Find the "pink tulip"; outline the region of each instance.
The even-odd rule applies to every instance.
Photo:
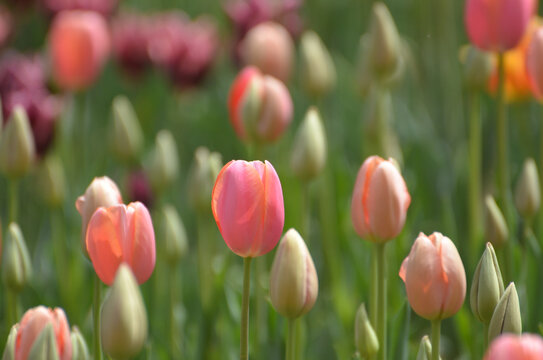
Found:
[[[351,208],[351,217],[355,230],[360,237],[376,242],[385,242],[397,236],[401,231],[405,223],[406,215],[411,199],[403,178],[391,160],[385,160],[377,156],[371,156],[365,160],[358,173],[353,193]]]
[[[484,357],[484,360],[538,360],[543,359],[543,339],[541,336],[533,334],[516,335],[510,334],[504,334],[495,339],[491,344]]]
[[[245,141],[268,142],[276,141],[283,133],[292,120],[293,106],[289,91],[283,83],[273,77],[263,75],[257,68],[250,66],[243,69],[235,79],[230,90],[228,101],[230,120],[238,136]]]
[[[406,290],[409,302],[414,311],[420,316],[429,320],[442,319],[452,316],[460,309],[464,301],[466,290],[466,282],[464,266],[457,250],[452,241],[440,233],[436,232],[429,236],[420,233],[411,249],[409,256],[404,259],[399,274],[406,286]]]
[[[529,45],[526,57],[526,70],[531,88],[533,92],[537,97],[542,98],[543,96],[543,69],[541,65],[543,62],[543,27],[539,27],[535,32]]]
[[[49,38],[53,72],[56,80],[61,87],[71,91],[80,90],[90,85],[98,75],[109,53],[109,32],[104,18],[96,12],[77,10],[62,11],[54,18]]]
[[[122,204],[99,208],[94,214],[89,222],[86,239],[86,243],[89,255],[97,275],[105,284],[109,285],[113,283],[116,272],[121,263],[125,263],[129,265],[139,284],[143,283],[148,280],[154,270],[156,258],[154,230],[150,214],[145,206],[138,201],[127,205]]]
[[[70,332],[67,320],[64,311],[59,308],[51,309],[43,306],[39,306],[34,308],[27,310],[22,318],[18,328],[15,346],[15,360],[27,360],[33,344],[47,324],[51,324],[53,328],[55,335],[59,358],[61,360],[72,360],[72,347],[70,337]]]
[[[227,245],[233,252],[242,257],[256,257],[266,254],[274,248],[280,239],[284,224],[284,208],[282,190],[279,178],[272,165],[268,162],[235,160],[230,162],[223,167],[217,178],[212,194],[212,211],[220,231]]]
[[[465,22],[469,39],[475,45],[483,50],[497,52],[503,52],[513,48],[520,42],[528,26],[530,20],[535,14],[537,4],[535,0],[467,0],[465,10]]]

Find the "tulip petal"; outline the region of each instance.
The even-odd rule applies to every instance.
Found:
[[[154,269],[156,260],[155,241],[154,231],[150,214],[146,207],[141,202],[136,202],[128,205],[128,222],[127,250],[125,253],[125,259],[131,268],[139,284],[141,284],[148,280]]]
[[[240,117],[240,106],[245,95],[246,95],[246,91],[250,83],[254,76],[260,76],[260,71],[256,67],[248,66],[242,70],[236,78],[230,90],[228,101],[228,105],[231,121],[235,131],[240,138],[244,139],[246,135],[242,120]]]

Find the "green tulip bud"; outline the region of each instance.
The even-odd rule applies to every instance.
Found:
[[[34,341],[29,354],[28,357],[29,360],[59,360],[58,350],[55,333],[53,327],[52,323],[47,323],[44,328],[39,334],[35,341]]]
[[[509,236],[509,231],[504,217],[501,211],[492,196],[487,195],[485,199],[486,212],[485,225],[485,234],[487,241],[491,242],[495,247],[500,247],[504,245],[507,240]]]
[[[162,217],[163,221],[162,226],[162,234],[165,244],[165,255],[167,260],[172,264],[176,264],[188,251],[188,245],[186,232],[182,221],[176,209],[171,205],[166,205],[162,210]]]
[[[70,335],[72,347],[72,360],[89,360],[90,358],[89,351],[86,343],[82,335],[77,327],[73,327]]]
[[[308,181],[319,175],[322,171],[325,165],[327,153],[327,148],[325,130],[317,108],[311,107],[307,112],[304,119],[297,132],[291,156],[291,169],[301,180]]]
[[[373,80],[371,67],[369,54],[370,46],[370,38],[368,34],[366,34],[361,36],[358,49],[357,73],[356,76],[358,87],[362,96],[365,96],[369,94],[371,86]]]
[[[101,333],[102,345],[105,353],[114,358],[122,359],[136,356],[142,349],[147,338],[147,331],[148,323],[145,307],[141,293],[135,278],[129,266],[123,263],[119,267],[113,284],[103,303],[101,313]]]
[[[258,128],[264,104],[264,84],[262,76],[252,76],[247,88],[247,94],[241,106],[241,118],[243,122],[243,127],[246,129],[248,138],[253,141],[259,139],[258,132]]]
[[[160,192],[175,181],[178,175],[179,169],[179,161],[176,142],[170,131],[166,130],[161,130],[156,137],[155,146],[150,167],[148,173],[153,189]]]
[[[518,295],[514,284],[512,281],[503,294],[495,309],[489,324],[488,335],[488,343],[491,343],[494,338],[504,333],[511,333],[519,335],[522,333],[522,322]]]
[[[215,181],[222,167],[222,162],[221,155],[216,152],[210,152],[206,147],[198,147],[195,152],[194,161],[189,171],[188,178],[188,187],[189,193],[188,195],[193,207],[198,211],[208,213],[210,210],[211,196]]]
[[[6,344],[3,355],[2,360],[14,360],[15,358],[15,344],[17,336],[18,326],[18,324],[16,324],[11,327]]]
[[[462,46],[460,53],[460,61],[463,65],[463,73],[464,81],[467,87],[473,90],[482,90],[486,88],[488,84],[488,81],[495,67],[493,55],[490,53],[483,51],[472,45]]]
[[[521,216],[527,219],[531,219],[537,212],[539,208],[541,199],[539,181],[538,173],[535,161],[531,158],[525,160],[520,177],[517,182],[515,190],[515,204]]]
[[[32,268],[28,251],[23,235],[19,226],[15,223],[11,223],[8,228],[6,239],[6,243],[4,255],[3,268],[3,280],[7,287],[16,293],[20,292],[29,281],[32,274]]]
[[[60,158],[54,155],[48,155],[41,165],[38,179],[42,196],[44,200],[50,207],[55,208],[60,207],[64,200],[66,186],[65,173]]]
[[[432,356],[432,347],[431,342],[428,335],[424,335],[421,340],[419,347],[419,349],[417,355],[416,360],[430,360],[432,359],[431,354]]]
[[[318,35],[312,31],[306,31],[302,36],[300,41],[301,51],[301,66],[303,83],[308,92],[315,96],[320,97],[331,90],[335,86],[336,80],[336,73],[333,61],[326,47]]]
[[[143,136],[141,127],[139,123],[138,118],[132,105],[126,96],[117,96],[113,101],[112,106],[113,128],[111,140],[111,144],[113,151],[121,160],[129,162],[136,160],[143,146]]]
[[[479,321],[489,325],[495,308],[503,294],[504,290],[503,280],[497,258],[493,247],[491,243],[487,243],[486,248],[476,268],[470,292],[470,303],[472,311]]]
[[[388,9],[384,3],[380,2],[376,2],[373,6],[372,10],[369,34],[370,36],[369,54],[372,67],[374,72],[381,78],[386,78],[395,73],[401,61],[401,39],[393,19]]]
[[[356,347],[362,358],[369,359],[375,356],[379,349],[379,342],[376,334],[368,318],[364,302],[362,303],[358,309],[356,314],[355,321],[355,343]]]
[[[0,168],[8,177],[17,178],[26,174],[30,169],[34,161],[35,155],[35,146],[33,136],[28,118],[25,109],[17,105],[14,110],[2,134],[0,141]]]

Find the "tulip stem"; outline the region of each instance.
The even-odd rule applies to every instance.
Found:
[[[243,289],[242,298],[241,321],[241,327],[240,350],[240,360],[248,360],[248,340],[249,318],[249,305],[250,285],[251,257],[245,257],[244,260],[244,268]]]
[[[296,358],[296,318],[292,319],[288,319],[288,329],[286,347],[286,357],[285,355],[286,360],[295,360]]]
[[[377,334],[379,345],[378,360],[386,360],[386,312],[387,308],[386,289],[386,264],[385,249],[386,243],[376,243],[377,277],[378,275],[377,290],[377,302],[376,306],[377,312]]]
[[[170,293],[170,336],[171,354],[172,358],[179,358],[179,355],[177,341],[179,337],[177,333],[177,329],[175,317],[176,295],[174,290],[181,286],[176,280],[176,266],[171,264],[169,269]]]
[[[11,179],[10,177],[9,182],[9,222],[17,222],[18,204],[18,180],[16,179]]]
[[[539,170],[539,176],[540,194],[543,194],[543,119],[540,120],[542,120],[540,124],[540,152],[539,165],[540,163]],[[543,209],[540,209],[538,215],[539,234],[538,239],[543,239]],[[543,113],[543,105],[541,108]]]
[[[305,241],[308,246],[309,242],[310,235],[309,237],[310,227],[310,217],[311,209],[310,200],[309,187],[310,183],[307,181],[303,181],[301,184],[302,188],[301,195],[301,215],[302,219],[301,226],[302,236]]]
[[[432,320],[432,335],[431,339],[432,349],[432,360],[439,360],[440,356],[440,341],[441,323],[441,319],[435,319],[437,320]]]
[[[10,289],[6,287],[6,306],[7,332],[9,332],[12,326],[16,323],[18,318],[17,309],[17,293]]]
[[[481,226],[482,222],[481,219],[482,212],[481,205],[482,198],[481,193],[481,157],[482,159],[481,132],[480,105],[480,96],[475,90],[470,95],[470,110],[469,127],[470,129],[469,138],[469,222],[470,220],[469,233],[470,243],[472,247],[470,253],[475,254],[478,246]]]
[[[94,360],[101,360],[102,358],[101,342],[100,327],[100,317],[101,295],[101,281],[95,273],[94,286],[93,311],[94,340]]]
[[[483,323],[483,330],[484,328],[483,334],[484,346],[483,350],[485,353],[488,346],[488,338],[489,324],[487,323]]]

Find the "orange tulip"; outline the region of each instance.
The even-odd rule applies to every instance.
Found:
[[[87,249],[94,268],[98,276],[105,284],[109,285],[113,283],[116,272],[121,263],[125,263],[129,265],[139,284],[144,283],[151,275],[154,269],[156,259],[154,230],[150,215],[146,207],[141,202],[134,202],[127,206],[123,204],[115,205],[107,208],[101,207],[96,211],[89,222],[86,239]]]

